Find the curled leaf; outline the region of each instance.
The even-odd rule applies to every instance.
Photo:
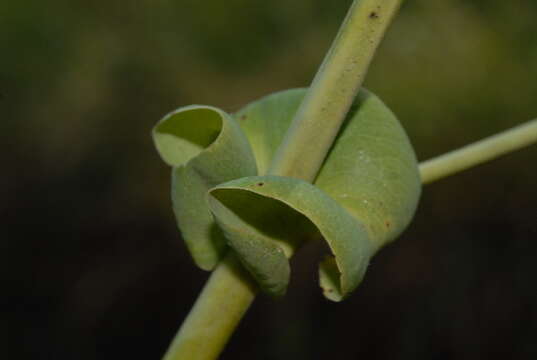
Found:
[[[326,297],[335,301],[341,300],[357,287],[363,277],[370,259],[378,249],[401,233],[411,220],[419,198],[421,185],[415,155],[406,134],[393,114],[377,97],[364,90],[360,92],[319,172],[314,184],[287,177],[273,176],[256,176],[265,174],[305,93],[306,89],[294,89],[270,95],[250,104],[236,114],[234,119],[217,108],[198,106],[182,108],[164,118],[154,129],[155,142],[163,159],[173,167],[172,194],[174,209],[180,229],[197,264],[204,269],[211,269],[219,260],[227,243],[265,291],[274,295],[282,295],[287,288],[290,271],[288,259],[301,243],[315,237],[324,237],[332,254],[320,264],[320,282]]]
[[[332,197],[356,218],[365,223],[376,247],[375,251],[397,237],[409,224],[417,207],[421,189],[421,183],[417,160],[412,146],[404,130],[394,115],[380,99],[366,90],[362,90],[355,101],[342,128],[315,181],[316,185]]]
[[[270,217],[279,218],[274,212],[262,213],[263,204],[254,193],[287,205],[286,213],[294,212],[302,215],[317,229],[329,245],[333,255],[320,265],[320,280],[326,297],[339,302],[360,283],[370,258],[378,249],[401,233],[411,220],[418,202],[421,187],[416,159],[411,145],[403,129],[391,111],[373,94],[362,90],[356,100],[313,185],[294,179],[279,177],[251,177],[222,184],[211,190],[209,198],[211,210],[230,241],[232,247],[265,290],[272,293],[275,288],[281,293],[288,283],[274,284],[289,276],[274,269],[285,269],[282,253],[289,253],[297,245],[288,246],[290,238],[298,239],[294,223],[287,227],[278,220],[270,221]],[[266,171],[305,93],[303,88],[273,94],[248,105],[236,115],[252,146],[261,173]],[[276,236],[260,229],[263,222],[281,230]],[[266,246],[255,247],[256,242],[282,246],[282,252]],[[262,216],[252,216],[254,207]]]
[[[286,177],[269,176],[259,177],[254,176],[243,178],[219,185],[210,191],[209,205],[219,224],[226,233],[231,245],[241,260],[254,276],[265,291],[277,295],[281,294],[287,285],[289,278],[285,253],[290,256],[292,248],[296,246],[297,235],[301,233],[303,238],[313,233],[312,224],[316,227],[329,246],[334,256],[337,271],[335,285],[325,292],[326,296],[333,300],[339,301],[359,284],[365,272],[373,247],[365,226],[354,218],[333,199],[317,187],[304,181]],[[334,275],[334,269],[329,261],[322,265],[321,270],[324,278]],[[271,232],[272,226],[279,226],[280,232]],[[265,201],[259,202],[259,195],[266,197]],[[279,209],[271,212],[270,207]],[[253,203],[256,209],[252,211]],[[284,251],[284,245],[288,250]]]
[[[209,189],[223,182],[257,173],[255,161],[249,142],[234,119],[220,109],[208,106],[194,105],[180,108],[164,117],[153,129],[153,140],[163,160],[172,167],[172,200],[174,213],[183,237],[196,264],[203,269],[210,270],[217,264],[225,250],[225,240],[221,232],[217,227],[206,203],[206,194]]]

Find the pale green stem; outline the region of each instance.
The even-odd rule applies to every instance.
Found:
[[[307,94],[299,108],[281,145],[278,149],[269,171],[270,174],[297,178],[312,182],[316,176],[363,81],[372,58],[387,28],[401,4],[401,0],[360,0],[353,3],[343,24],[332,46],[311,85]]]
[[[354,98],[362,83],[372,58],[391,20],[400,6],[401,0],[354,0],[352,5],[329,52],[319,70],[271,166],[270,174],[300,178],[312,183],[333,142]],[[164,359],[169,360],[207,360],[216,359],[254,298],[256,289],[248,275],[239,270],[239,265],[228,257],[217,266],[175,338]]]
[[[506,154],[537,142],[537,119],[526,123],[461,148],[421,163],[419,167],[423,184],[427,184],[499,157]]]
[[[228,255],[217,267],[213,272],[169,348],[163,360],[199,360],[216,359],[233,333],[236,327],[254,299],[257,290],[250,277],[238,262],[233,255]]]

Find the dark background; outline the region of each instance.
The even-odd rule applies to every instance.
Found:
[[[151,144],[150,129],[159,118],[176,107],[192,103],[211,104],[233,112],[249,101],[276,90],[309,84],[351,1],[347,0],[259,0],[21,1],[0,1],[0,235],[4,266],[3,327],[5,359],[159,359],[209,274],[194,267],[176,229],[169,202],[169,173]],[[308,247],[293,260],[293,280],[287,297],[277,302],[260,295],[235,334],[221,359],[537,359],[537,145],[472,170],[425,187],[415,220],[401,238],[374,258],[364,282],[352,297],[339,305],[326,301],[318,288],[315,269],[321,250]],[[533,0],[408,0],[389,32],[371,68],[365,85],[384,99],[406,127],[421,161],[529,120],[537,115],[537,2]]]

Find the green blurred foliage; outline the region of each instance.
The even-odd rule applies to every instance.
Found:
[[[7,308],[18,358],[107,359],[122,353],[133,341],[146,344],[131,354],[131,358],[158,358],[206,276],[196,271],[179,240],[170,209],[168,168],[159,160],[150,138],[150,129],[166,112],[191,103],[211,104],[233,112],[249,101],[275,91],[309,84],[348,7],[351,0],[255,0],[23,1],[0,1],[0,117],[2,173],[0,177],[0,214],[7,223],[1,232],[8,245],[9,292],[14,299]],[[537,297],[534,284],[537,225],[537,150],[535,146],[426,188],[417,217],[405,236],[378,256],[366,277],[363,289],[338,308],[321,302],[313,271],[317,253],[310,249],[295,262],[292,288],[284,304],[261,299],[228,351],[229,358],[327,358],[333,348],[350,358],[369,356],[376,358],[467,358],[504,356],[511,359],[536,358]],[[372,64],[366,84],[392,108],[408,131],[420,160],[426,159],[523,122],[537,116],[537,2],[533,0],[407,0]],[[363,324],[362,328],[338,335],[342,321]],[[178,273],[192,277],[192,283],[177,286]],[[267,336],[260,339],[255,333],[262,330]]]
[[[117,134],[119,129],[129,127],[130,138],[119,142],[134,148],[148,140],[142,131],[167,111],[190,102],[209,103],[232,110],[253,99],[271,91],[308,84],[331,41],[349,1],[270,1],[159,1],[128,2],[54,1],[3,2],[0,6],[0,58],[3,104],[7,111],[4,121],[17,148],[29,147],[39,153],[39,162],[56,163],[68,146],[73,166],[99,143]],[[366,85],[381,95],[405,123],[416,144],[417,152],[427,157],[521,122],[533,116],[537,66],[536,5],[534,1],[416,1],[407,2],[377,56]]]

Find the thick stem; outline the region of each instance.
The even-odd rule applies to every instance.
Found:
[[[537,142],[537,119],[526,123],[461,148],[421,163],[419,167],[423,184],[428,184],[440,179],[478,165]]]
[[[288,131],[271,164],[269,174],[299,178],[310,182],[314,180],[332,144],[365,77],[367,70],[376,50],[382,39],[387,28],[401,4],[401,0],[360,0],[353,3],[333,44],[311,85],[307,94],[299,108]]]
[[[312,182],[327,154],[350,107],[362,83],[371,60],[390,22],[400,5],[401,0],[354,0],[347,16],[329,52],[320,68],[283,141],[271,165],[270,174],[298,178]],[[181,360],[185,359],[208,360],[217,358],[255,296],[255,288],[248,276],[238,269],[239,265],[228,256],[213,273],[169,349],[164,360]]]
[[[250,277],[238,262],[233,255],[228,255],[216,268],[200,294],[197,301],[190,312],[162,360],[199,360],[216,359],[226,344],[244,314],[254,299],[257,289]]]

